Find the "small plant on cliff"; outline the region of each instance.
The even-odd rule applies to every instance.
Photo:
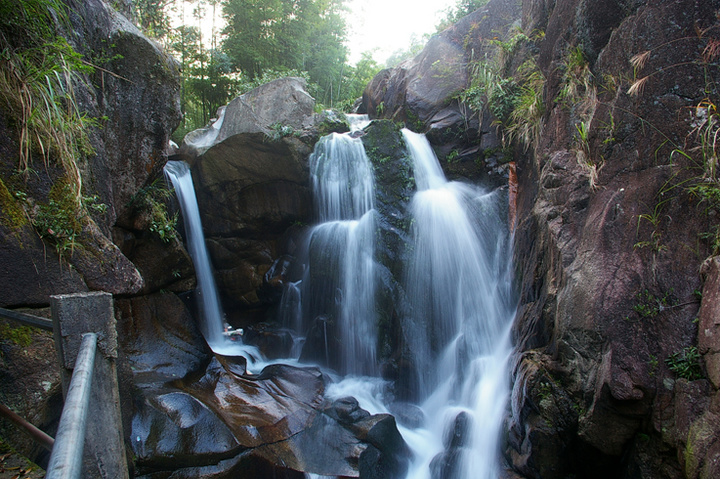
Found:
[[[37,211],[33,219],[33,224],[40,236],[54,244],[59,257],[62,258],[71,255],[76,245],[76,240],[82,229],[82,219],[85,215],[80,206],[75,201],[73,188],[69,182],[61,180],[55,183],[50,193],[47,203],[42,203],[38,205]]]
[[[659,75],[673,69],[694,66],[701,66],[705,68],[707,73],[707,67],[720,57],[720,39],[707,35],[718,26],[714,25],[704,30],[697,29],[695,36],[689,36],[681,37],[662,43],[651,48],[640,52],[632,56],[629,61],[633,69],[633,75],[634,81],[628,89],[627,93],[632,96],[639,96],[643,94],[645,86],[654,76]],[[701,42],[704,46],[702,53],[699,58],[658,67],[653,71],[643,76],[640,76],[648,63],[653,53],[661,52],[672,47],[679,42],[683,43],[690,42]]]
[[[649,224],[652,228],[649,240],[641,240],[635,243],[634,248],[644,248],[649,247],[655,252],[659,252],[667,249],[667,246],[662,243],[661,225],[664,219],[670,221],[673,219],[665,212],[668,203],[677,198],[677,193],[693,179],[678,180],[678,173],[676,172],[662,185],[655,197],[656,201],[654,205],[649,206],[645,205],[651,211],[638,215],[637,230],[638,239],[641,235],[641,227],[645,224]]]
[[[148,230],[165,243],[170,243],[173,239],[177,238],[177,228],[178,214],[170,215],[167,208],[167,200],[173,196],[173,190],[166,187],[162,178],[158,178],[149,185],[141,188],[135,196],[131,200],[128,206],[132,207],[140,211],[144,211],[148,218]]]
[[[460,102],[478,113],[486,108],[495,118],[506,146],[515,142],[523,144],[526,149],[539,139],[542,128],[542,118],[544,114],[544,94],[545,79],[533,58],[528,58],[515,69],[517,56],[524,46],[533,40],[522,32],[518,32],[506,41],[495,39],[488,42],[496,47],[496,55],[493,60],[483,59],[472,62],[470,66],[469,86],[457,95]]]
[[[690,381],[696,380],[704,378],[704,376],[701,365],[701,356],[696,346],[690,346],[684,348],[680,351],[674,353],[664,360],[668,366],[678,377],[686,379]]]
[[[504,136],[511,141],[518,141],[525,146],[525,150],[539,140],[543,125],[542,118],[545,112],[543,94],[545,79],[534,61],[528,60],[518,68],[515,78],[518,84],[517,96],[505,128]]]
[[[662,296],[656,296],[652,294],[647,290],[644,290],[636,294],[637,303],[633,307],[633,311],[643,318],[653,318],[667,309],[673,306],[674,302],[671,298],[671,291]]]
[[[699,173],[691,179],[690,184],[685,189],[698,200],[698,206],[703,208],[709,220],[709,230],[700,233],[699,237],[709,243],[711,255],[720,254],[720,225],[715,218],[720,211],[720,177],[718,177],[718,165],[720,154],[720,115],[714,102],[706,98],[694,109],[693,118],[694,128],[688,136],[690,143],[696,145],[686,150],[678,149],[674,150],[699,165],[696,169]]]
[[[654,377],[656,375],[657,369],[659,363],[657,357],[654,355],[650,354],[649,357],[648,361],[649,371],[649,375],[650,377]]]
[[[275,123],[269,126],[271,131],[270,138],[274,141],[276,141],[283,138],[296,135],[296,130],[292,126],[288,125],[284,125],[280,123]]]
[[[572,106],[583,102],[586,98],[588,93],[594,91],[593,75],[590,69],[588,61],[584,53],[582,46],[578,45],[569,49],[566,54],[561,67],[563,71],[562,81],[562,85],[556,100],[557,102],[568,106]]]
[[[72,253],[77,244],[85,223],[90,220],[90,214],[101,215],[105,214],[107,210],[107,205],[101,202],[98,195],[82,196],[79,205],[75,200],[73,187],[71,181],[64,178],[57,181],[51,189],[47,204],[40,202],[35,210],[36,214],[32,219],[33,225],[41,237],[48,239],[55,244],[60,259]]]

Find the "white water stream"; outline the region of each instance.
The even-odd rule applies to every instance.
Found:
[[[411,255],[405,267],[404,287],[411,310],[403,331],[415,365],[425,422],[421,427],[398,427],[415,455],[406,478],[425,479],[437,474],[460,479],[496,479],[499,475],[499,439],[508,393],[509,330],[515,307],[512,285],[511,251],[507,223],[507,202],[504,190],[489,192],[467,184],[447,181],[425,136],[403,130],[403,136],[414,163],[414,172],[417,188],[411,207],[412,222]],[[306,285],[301,294],[322,294],[350,307],[343,317],[342,370],[346,378],[329,386],[327,395],[331,400],[353,395],[371,414],[388,413],[392,408],[386,382],[367,373],[377,374],[377,368],[351,368],[347,365],[369,360],[376,355],[356,355],[356,343],[367,338],[376,341],[377,318],[371,307],[378,278],[354,266],[355,282],[318,285],[320,292]],[[357,208],[358,198],[372,197],[372,173],[364,158],[349,153],[358,146],[339,134],[325,140],[333,145],[321,144],[315,155],[322,156],[324,169],[331,161],[335,169],[332,175],[324,175],[317,166],[313,169],[318,215],[322,222],[312,231],[315,236],[326,229],[346,230],[326,220],[373,212],[369,200],[363,208]],[[357,253],[343,234],[333,233],[320,246],[329,264],[340,272]],[[365,241],[367,262],[371,261],[373,223],[369,222],[367,235],[358,235],[354,241]],[[451,445],[446,438],[457,424],[465,424],[461,439]],[[369,177],[362,191],[356,187],[358,176]],[[364,298],[360,308],[346,297],[351,295]],[[303,314],[306,319],[319,311],[305,308]],[[365,343],[366,353],[372,346]]]
[[[412,203],[414,255],[407,269],[406,288],[410,303],[414,306],[414,328],[409,329],[409,339],[420,378],[421,394],[427,398],[422,405],[428,420],[424,431],[414,431],[406,437],[416,453],[416,459],[408,477],[415,479],[430,477],[428,464],[443,448],[442,440],[460,413],[470,420],[462,446],[456,449],[454,477],[465,479],[494,479],[499,476],[498,465],[500,430],[508,394],[508,360],[510,355],[509,330],[516,306],[512,289],[511,251],[506,219],[507,210],[505,196],[501,191],[487,192],[467,184],[446,181],[436,157],[424,136],[404,130],[404,137],[415,163],[415,174],[418,190]]]
[[[252,368],[256,361],[263,361],[263,356],[257,348],[227,339],[223,334],[225,322],[213,274],[213,270],[207,250],[196,196],[189,166],[184,161],[168,161],[164,168],[164,173],[173,185],[182,212],[187,238],[187,246],[195,268],[197,283],[196,295],[198,299],[201,330],[208,344],[214,352],[225,355],[242,355],[247,358],[248,368]]]

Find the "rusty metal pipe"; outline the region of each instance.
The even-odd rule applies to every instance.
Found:
[[[36,442],[45,448],[49,451],[53,450],[54,439],[46,433],[35,426],[20,416],[3,404],[0,404],[0,414],[8,419],[18,426],[32,438]]]

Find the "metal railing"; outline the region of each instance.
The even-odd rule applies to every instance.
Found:
[[[119,393],[115,360],[117,356],[117,345],[112,297],[109,293],[82,293],[73,295],[51,296],[52,320],[0,308],[0,317],[54,332],[56,349],[63,370],[65,401],[55,440],[2,405],[0,413],[22,427],[38,442],[52,451],[46,473],[47,479],[78,479],[82,477],[115,478],[127,478],[129,474],[126,460],[119,404]],[[84,457],[92,457],[91,461],[82,461]]]
[[[83,450],[85,442],[87,416],[91,390],[95,357],[97,346],[97,335],[93,333],[85,333],[83,337],[65,402],[48,467],[46,471],[46,479],[77,478],[81,477]]]
[[[8,319],[26,325],[35,327],[52,332],[53,330],[53,324],[52,320],[28,314],[2,308],[0,308],[0,318]]]

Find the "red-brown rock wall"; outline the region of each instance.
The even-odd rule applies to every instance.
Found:
[[[716,390],[703,379],[684,380],[672,367],[680,353],[698,345],[698,311],[713,300],[693,293],[701,288],[700,265],[712,251],[701,237],[714,221],[687,188],[699,179],[695,111],[705,98],[717,98],[718,65],[702,57],[702,51],[718,37],[717,2],[602,2],[567,0],[555,2],[524,2],[524,27],[545,30],[536,59],[546,79],[544,129],[536,149],[518,159],[518,223],[516,235],[516,260],[521,278],[519,309],[514,328],[519,354],[515,370],[508,457],[513,467],[528,477],[552,478],[575,474],[579,477],[714,477],[718,446],[704,432],[718,423],[710,405]],[[579,46],[586,57],[595,90],[589,87],[570,102],[559,96],[567,84],[568,52]],[[646,77],[643,91],[636,95],[627,92],[635,81]],[[650,51],[646,64],[633,67],[631,57]],[[578,127],[588,127],[587,138],[581,139]]]

